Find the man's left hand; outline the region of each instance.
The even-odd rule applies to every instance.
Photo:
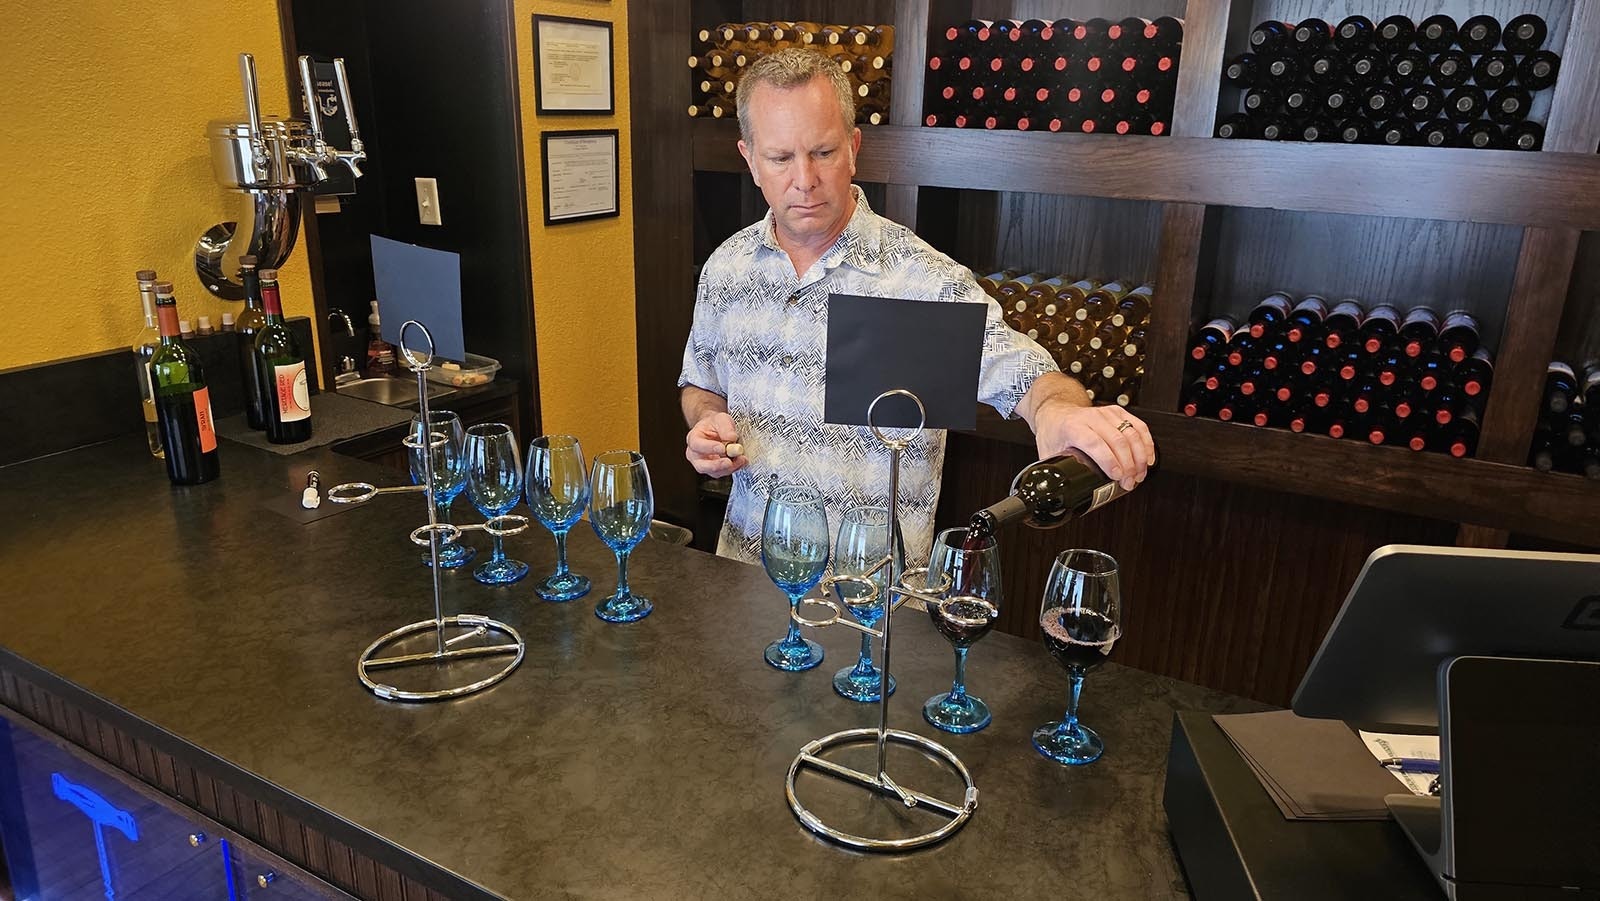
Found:
[[[1125,490],[1131,490],[1146,478],[1149,467],[1155,463],[1155,446],[1147,424],[1118,405],[1084,406],[1063,398],[1051,398],[1042,403],[1036,412],[1034,430],[1040,459],[1047,459],[1075,448],[1088,455],[1111,478],[1119,482]]]

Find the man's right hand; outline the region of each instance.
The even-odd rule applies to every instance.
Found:
[[[713,478],[722,478],[748,465],[748,460],[744,455],[729,456],[728,445],[738,443],[739,437],[731,416],[725,412],[713,412],[704,416],[691,427],[686,438],[686,457],[696,471]]]

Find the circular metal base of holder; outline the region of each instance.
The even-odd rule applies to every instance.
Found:
[[[364,650],[358,662],[358,675],[363,685],[380,697],[398,701],[431,701],[465,696],[492,686],[510,675],[524,659],[526,648],[525,641],[515,629],[504,623],[479,615],[462,614],[408,624],[379,637]],[[412,691],[379,681],[372,674],[377,670],[417,666],[426,664],[445,665],[461,660],[509,654],[513,658],[497,672],[468,684],[427,691]],[[444,649],[389,657],[376,656],[381,649],[401,639],[449,627],[458,627],[468,630],[444,640]],[[465,639],[487,635],[494,632],[502,633],[510,638],[506,643],[457,647]]]
[[[856,728],[825,736],[806,744],[792,763],[786,779],[786,797],[795,815],[807,829],[839,843],[859,850],[892,852],[910,850],[939,842],[956,832],[970,819],[977,805],[978,791],[966,766],[949,750],[933,740],[906,731],[891,729],[884,734],[889,742],[910,746],[947,765],[964,781],[966,788],[962,804],[955,805],[916,791],[822,758],[819,753],[829,748],[878,741],[878,728]],[[800,802],[795,787],[796,777],[804,766],[825,774],[900,800],[907,808],[922,807],[952,818],[938,829],[919,835],[894,840],[855,835],[829,826]]]

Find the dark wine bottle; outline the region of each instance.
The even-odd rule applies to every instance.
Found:
[[[1579,382],[1571,366],[1562,361],[1554,361],[1548,365],[1544,397],[1544,407],[1548,412],[1558,414],[1565,413],[1573,404],[1573,399],[1579,395]]]
[[[1456,41],[1459,29],[1454,19],[1448,15],[1438,14],[1424,19],[1418,26],[1414,42],[1418,48],[1429,53],[1438,53],[1449,49]]]
[[[1453,147],[1458,142],[1460,129],[1454,123],[1448,120],[1441,119],[1425,124],[1419,132],[1419,139],[1423,145],[1435,147]]]
[[[1215,135],[1220,138],[1231,139],[1249,138],[1254,136],[1253,124],[1251,118],[1244,114],[1232,114],[1219,122]]]
[[[1428,55],[1416,50],[1407,50],[1395,54],[1389,59],[1388,73],[1390,81],[1394,86],[1403,90],[1420,84],[1430,73]]]
[[[1308,18],[1300,21],[1291,33],[1291,44],[1295,52],[1304,55],[1311,55],[1321,50],[1331,42],[1334,35],[1333,28],[1327,21],[1317,18]]]
[[[238,337],[238,358],[247,425],[252,429],[263,430],[266,426],[266,411],[265,400],[261,392],[254,351],[254,340],[266,323],[256,259],[254,255],[246,255],[241,258],[240,276],[245,292],[245,306],[236,319],[235,326]]]
[[[1542,427],[1535,432],[1530,450],[1529,461],[1530,466],[1541,472],[1550,472],[1554,470],[1556,461],[1557,449],[1554,437],[1547,429]]]
[[[1400,95],[1394,88],[1387,85],[1378,85],[1367,88],[1363,97],[1363,110],[1368,117],[1375,119],[1385,119],[1392,116],[1403,114],[1405,109]]]
[[[1244,101],[1244,108],[1247,112],[1259,115],[1274,113],[1279,110],[1282,104],[1282,96],[1277,90],[1270,88],[1254,88],[1247,92]]]
[[[157,316],[161,338],[148,364],[169,481],[176,485],[196,485],[216,479],[220,473],[218,443],[209,391],[198,354],[181,339],[179,320],[171,281],[159,281],[155,284]]]
[[[1236,369],[1242,366],[1247,362],[1255,360],[1259,355],[1261,342],[1246,329],[1242,329],[1234,333],[1227,345],[1225,359],[1228,366]]]
[[[1549,426],[1558,443],[1563,442],[1570,447],[1582,447],[1587,441],[1587,431],[1582,409],[1578,407],[1570,407],[1564,412],[1553,416],[1549,421]]]
[[[974,514],[971,519],[971,531],[991,535],[1002,526],[1019,520],[1036,529],[1056,528],[1089,513],[1127,493],[1118,482],[1112,480],[1087,455],[1072,449],[1066,454],[1028,464],[1014,478],[1007,498]]]
[[[1277,115],[1268,115],[1260,120],[1259,137],[1264,140],[1278,141],[1287,139],[1293,132],[1292,125],[1288,119]]]
[[[1405,118],[1393,118],[1385,121],[1377,127],[1375,134],[1376,143],[1392,146],[1404,146],[1418,144],[1420,140],[1416,126]]]
[[[1224,399],[1217,411],[1217,419],[1226,422],[1232,422],[1253,423],[1254,414],[1265,406],[1263,401],[1255,396],[1236,393]]]
[[[1352,387],[1348,398],[1351,409],[1360,414],[1368,413],[1382,401],[1386,394],[1384,390],[1376,380],[1369,378],[1357,380]]]
[[[1339,83],[1343,80],[1345,68],[1342,57],[1332,50],[1324,50],[1312,58],[1306,69],[1306,78],[1314,84],[1322,86],[1331,86]]]
[[[1319,339],[1323,323],[1329,312],[1325,299],[1316,295],[1308,295],[1295,305],[1286,319],[1285,339],[1290,344],[1312,343]]]
[[[1365,311],[1358,301],[1347,299],[1336,304],[1324,318],[1323,327],[1324,334],[1323,345],[1330,349],[1337,350],[1355,343],[1365,317]]]
[[[1438,316],[1432,309],[1424,306],[1417,306],[1408,311],[1400,326],[1399,337],[1406,357],[1414,359],[1420,356],[1426,348],[1437,339],[1440,323]]]
[[[1446,95],[1445,114],[1453,121],[1459,123],[1468,123],[1477,119],[1484,111],[1487,105],[1487,97],[1484,91],[1478,87],[1469,85],[1456,88]]]
[[[1105,51],[1110,45],[1111,41],[1109,30],[1112,23],[1103,18],[1095,17],[1077,23],[1072,32],[1074,41],[1078,44],[1082,51],[1089,53],[1097,53]]]
[[[1361,15],[1352,15],[1341,20],[1335,30],[1335,40],[1339,48],[1347,53],[1371,45],[1376,37],[1376,27],[1368,17]]]
[[[1289,295],[1280,292],[1276,292],[1265,297],[1252,309],[1247,318],[1249,325],[1248,331],[1252,338],[1260,339],[1270,330],[1276,331],[1280,324],[1284,322],[1292,311],[1294,302]]]
[[[1471,53],[1483,53],[1494,49],[1500,40],[1502,32],[1501,24],[1495,17],[1488,15],[1476,15],[1463,22],[1457,36],[1457,40],[1462,50]]]
[[[1472,75],[1472,60],[1467,54],[1459,50],[1449,50],[1435,56],[1429,63],[1429,80],[1435,85],[1443,89],[1455,88],[1465,83]]]
[[[1402,318],[1396,308],[1388,304],[1380,304],[1367,312],[1360,329],[1363,350],[1369,354],[1377,354],[1388,344],[1398,336]]]
[[[1337,138],[1341,143],[1350,144],[1382,143],[1379,128],[1375,127],[1365,120],[1352,118],[1340,123]]]
[[[1376,44],[1390,53],[1405,49],[1411,46],[1416,35],[1416,26],[1410,18],[1402,15],[1392,15],[1382,20],[1378,25],[1376,31]]]
[[[1216,389],[1208,386],[1205,379],[1197,379],[1185,387],[1181,395],[1179,409],[1186,417],[1214,417],[1221,400]]]
[[[1471,398],[1480,399],[1486,394],[1492,382],[1494,369],[1492,358],[1486,348],[1479,346],[1472,355],[1456,364],[1453,374],[1454,379],[1464,394]]]
[[[1527,91],[1519,87],[1506,87],[1495,92],[1488,98],[1488,114],[1490,119],[1503,125],[1511,125],[1525,120],[1532,103],[1532,97]]]
[[[1349,58],[1346,72],[1352,84],[1358,87],[1369,87],[1378,83],[1387,75],[1387,54],[1375,49],[1365,49],[1357,52]]]
[[[1425,352],[1413,361],[1412,377],[1420,389],[1432,398],[1436,392],[1449,387],[1453,366],[1444,355],[1436,352]]]
[[[1438,336],[1438,348],[1453,363],[1459,364],[1466,360],[1479,348],[1481,341],[1479,325],[1475,317],[1467,311],[1457,310],[1448,314],[1442,322]]]
[[[1494,90],[1510,84],[1518,75],[1516,58],[1507,50],[1492,50],[1481,55],[1473,67],[1473,82],[1482,90]]]
[[[1502,129],[1493,122],[1479,121],[1470,124],[1463,129],[1458,139],[1458,146],[1474,149],[1498,149],[1504,144],[1504,135]]]
[[[1352,88],[1342,85],[1332,85],[1322,92],[1320,97],[1322,110],[1328,115],[1337,118],[1357,114],[1360,103],[1360,97]],[[1348,124],[1357,124],[1357,120],[1351,119]],[[1360,123],[1366,126],[1370,123]]]
[[[306,359],[293,333],[285,323],[279,294],[276,270],[261,270],[260,275],[262,296],[267,322],[255,340],[255,352],[261,389],[266,402],[266,432],[269,442],[276,444],[300,443],[310,439],[312,427]]]
[[[1555,52],[1541,50],[1527,55],[1516,66],[1515,78],[1519,85],[1529,91],[1537,91],[1551,87],[1555,84],[1559,72],[1560,58]]]
[[[1224,72],[1224,78],[1228,83],[1237,87],[1248,88],[1256,85],[1263,70],[1259,57],[1252,53],[1247,52],[1231,58],[1225,65]]]
[[[1170,16],[1160,16],[1148,22],[1143,31],[1144,40],[1153,48],[1165,51],[1182,45],[1185,20]]]
[[[1292,30],[1290,26],[1280,21],[1263,21],[1251,31],[1249,38],[1250,48],[1257,53],[1275,53],[1288,50],[1292,40]]]
[[[1505,49],[1514,53],[1527,54],[1541,49],[1548,35],[1547,23],[1540,17],[1531,13],[1513,17],[1506,25],[1500,38]]]
[[[1294,57],[1286,55],[1268,57],[1266,64],[1266,73],[1269,80],[1286,84],[1297,81],[1302,73],[1302,62]]]
[[[1237,328],[1235,321],[1227,317],[1219,317],[1208,322],[1199,329],[1191,346],[1190,357],[1198,362],[1211,358],[1220,358]]]
[[[1444,102],[1444,92],[1432,85],[1419,84],[1405,95],[1403,102],[1405,115],[1414,121],[1422,122],[1433,119],[1442,109]]]
[[[1290,116],[1299,117],[1309,114],[1319,102],[1313,87],[1305,85],[1300,85],[1292,88],[1284,94],[1283,100],[1284,106],[1288,111]]]

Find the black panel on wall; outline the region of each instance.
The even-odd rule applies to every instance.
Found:
[[[537,431],[538,419],[531,273],[518,100],[515,18],[510,0],[441,3],[428,0],[293,0],[297,50],[320,57],[345,56],[357,89],[358,122],[372,162],[355,198],[342,213],[319,217],[329,307],[346,309],[361,322],[373,291],[368,233],[461,254],[464,337],[467,350],[499,360],[502,378],[515,379],[522,387],[524,421]],[[437,179],[443,226],[424,226],[418,221],[414,178]]]

